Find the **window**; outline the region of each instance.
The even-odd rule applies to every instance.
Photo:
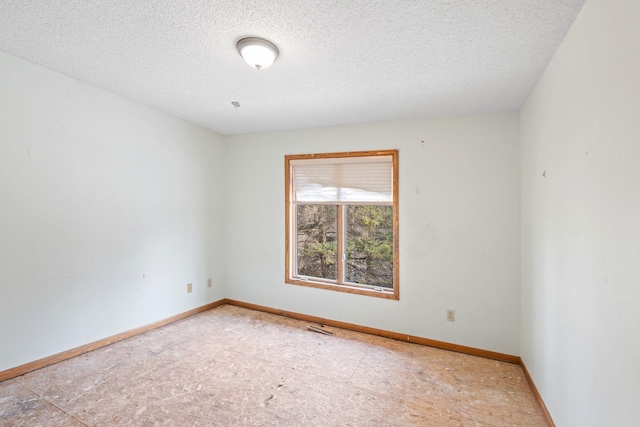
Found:
[[[286,250],[285,283],[322,288],[394,299],[399,299],[398,236],[398,150],[298,155],[285,156]]]

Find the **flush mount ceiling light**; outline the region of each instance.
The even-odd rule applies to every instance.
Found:
[[[273,43],[267,40],[255,37],[247,37],[238,41],[236,45],[238,51],[248,65],[258,70],[265,69],[272,65],[279,55],[279,50]]]

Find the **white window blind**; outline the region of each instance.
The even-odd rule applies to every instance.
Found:
[[[364,157],[327,158],[319,159],[292,160],[291,164],[293,180],[293,201],[298,204],[311,203],[362,203],[391,204],[393,200],[393,169],[392,156],[368,156]]]

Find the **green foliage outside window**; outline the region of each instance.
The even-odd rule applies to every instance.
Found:
[[[393,288],[393,206],[381,205],[347,205],[346,209],[345,234],[346,238],[345,247],[346,257],[344,271],[346,282],[389,288]],[[338,272],[337,221],[338,210],[336,205],[309,205],[297,205],[297,275],[336,280]]]

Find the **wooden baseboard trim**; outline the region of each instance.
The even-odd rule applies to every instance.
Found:
[[[520,357],[496,352],[469,347],[420,337],[409,335],[338,321],[273,308],[244,302],[230,299],[226,299],[224,303],[254,310],[276,314],[300,320],[312,322],[383,337],[437,348],[500,361],[516,364],[520,364]]]
[[[225,304],[226,300],[222,299],[153,323],[118,334],[75,348],[6,370],[0,372],[0,381],[7,380],[62,361],[97,349],[108,345],[134,336],[165,325],[213,308]]]
[[[519,363],[522,370],[533,392],[534,396],[542,410],[544,416],[547,423],[549,427],[556,427],[556,426],[547,407],[546,406],[537,388],[522,359],[521,358]]]
[[[230,299],[222,299],[205,305],[138,328],[121,333],[75,348],[0,372],[0,381],[4,381],[71,358],[100,348],[202,312],[226,304],[279,315],[300,320],[312,322],[383,337],[442,349],[520,365],[549,426],[555,427],[553,420],[543,400],[524,363],[520,357],[491,351],[485,350],[394,332],[293,312]]]

